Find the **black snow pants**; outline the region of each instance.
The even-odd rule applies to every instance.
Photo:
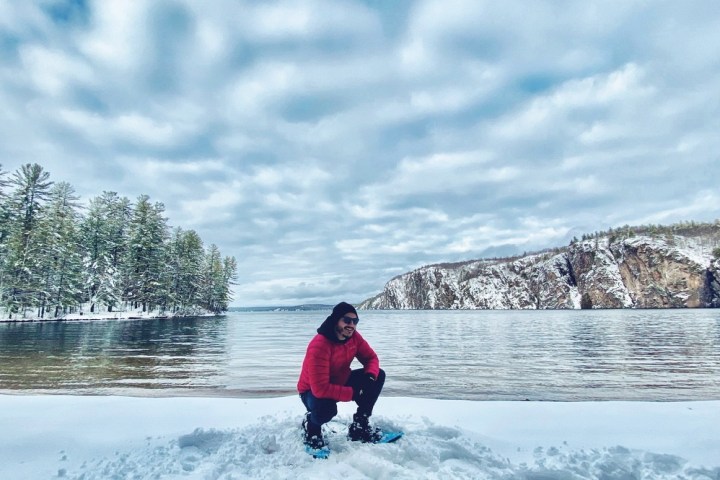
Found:
[[[385,371],[380,369],[377,380],[368,382],[363,369],[357,369],[352,371],[351,375],[345,385],[355,388],[363,384],[364,392],[362,398],[358,404],[357,413],[368,417],[372,415],[373,408],[382,390],[385,379]],[[310,412],[310,421],[316,425],[321,425],[328,422],[337,415],[337,401],[332,399],[322,398],[318,398],[313,395],[310,390],[299,395],[308,412]]]

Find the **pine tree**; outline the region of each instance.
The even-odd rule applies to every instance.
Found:
[[[151,204],[147,195],[141,195],[134,207],[126,197],[120,197],[114,192],[106,192],[90,201],[86,216],[81,214],[77,195],[67,182],[54,184],[40,165],[28,164],[21,167],[8,182],[0,165],[0,304],[11,319],[14,314],[24,315],[28,308],[37,308],[38,317],[59,316],[90,302],[91,313],[105,307],[110,312],[123,302],[130,303],[136,308],[141,305],[145,312],[156,308],[190,312],[199,307],[218,313],[225,311],[232,300],[230,286],[236,277],[237,263],[233,257],[223,257],[215,244],[206,250],[197,232],[175,229],[171,240],[162,202]]]
[[[108,311],[112,311],[116,299],[127,300],[123,295],[129,282],[127,278],[123,276],[124,269],[122,263],[126,257],[128,245],[129,226],[132,215],[131,201],[125,197],[119,197],[112,191],[107,202],[107,220],[109,267],[108,276],[109,282],[105,284],[108,286],[107,299]]]
[[[146,296],[148,297],[151,309],[157,306],[161,306],[161,311],[165,311],[169,303],[169,297],[167,271],[165,267],[167,260],[167,256],[169,236],[169,229],[167,223],[167,218],[163,216],[166,208],[162,202],[155,202],[150,210],[150,217],[149,230],[150,240],[149,244],[154,247],[151,251],[150,260],[148,264],[148,277],[149,281],[146,287]]]
[[[0,263],[4,257],[4,247],[9,233],[11,214],[10,204],[8,192],[9,181],[5,179],[7,172],[2,169],[2,165],[0,163]]]
[[[180,275],[182,248],[180,239],[182,235],[182,229],[179,227],[173,230],[170,241],[166,249],[166,255],[165,270],[163,277],[165,284],[163,287],[167,292],[167,301],[169,306],[173,312],[177,310],[177,305],[179,302],[179,296],[178,291],[180,280]]]
[[[125,296],[136,308],[142,306],[143,311],[151,310],[155,306],[166,303],[167,292],[162,292],[165,254],[165,243],[167,236],[167,229],[166,220],[162,215],[165,206],[160,202],[151,206],[148,195],[140,195],[134,209],[129,225],[125,258],[122,267],[127,282]]]
[[[229,304],[233,301],[232,292],[230,286],[235,284],[235,280],[237,279],[237,262],[235,257],[226,256],[223,260],[223,293],[220,305],[220,310],[218,313],[222,311],[227,311]]]
[[[91,199],[88,212],[80,225],[83,251],[85,301],[90,302],[90,312],[105,306],[110,313],[121,302],[122,296],[120,270],[120,261],[123,254],[126,241],[125,234],[129,220],[129,199],[121,198],[114,192],[103,192],[102,196]]]
[[[7,249],[3,268],[2,303],[10,315],[17,313],[23,314],[27,308],[37,305],[42,281],[39,270],[43,253],[37,226],[43,206],[47,199],[53,182],[49,181],[49,174],[38,164],[25,164],[15,173],[10,183],[16,189],[11,193],[10,204],[10,226],[8,230]]]
[[[184,231],[180,228],[176,228],[169,246],[167,266],[168,270],[168,280],[169,304],[174,312],[198,305],[204,256],[203,242],[195,231]]]
[[[234,257],[228,257],[222,258],[216,245],[212,244],[206,255],[205,275],[204,279],[205,289],[205,293],[204,308],[214,313],[220,313],[227,310],[232,298],[230,286],[236,278],[237,264]]]
[[[39,265],[42,278],[41,289],[39,294],[38,317],[43,318],[48,311],[55,317],[80,303],[82,296],[82,257],[78,237],[78,197],[72,187],[66,181],[55,184],[50,194],[50,200],[41,217],[37,227],[43,252]]]
[[[196,306],[200,304],[201,300],[202,268],[203,269],[205,253],[203,242],[201,238],[194,230],[186,232],[183,238],[183,251],[182,274],[180,286],[180,291],[181,305],[184,307]]]
[[[212,312],[218,312],[222,311],[221,306],[223,291],[222,278],[223,280],[223,267],[220,253],[216,245],[212,244],[206,252],[201,281],[201,306],[206,309]]]
[[[8,187],[9,183],[6,179],[7,172],[2,169],[2,165],[0,165],[0,299],[3,296],[4,288],[5,261],[7,256],[7,246],[9,234],[12,223],[12,213],[10,199],[8,192]]]

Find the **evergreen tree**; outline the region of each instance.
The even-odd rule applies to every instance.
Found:
[[[38,164],[25,164],[15,173],[10,183],[16,189],[11,193],[10,204],[10,225],[3,268],[2,303],[10,315],[23,312],[28,308],[38,304],[40,290],[42,281],[39,272],[43,251],[37,226],[43,206],[47,199],[53,182],[49,181],[49,174]]]
[[[223,277],[222,281],[223,289],[223,293],[220,305],[220,311],[227,311],[229,304],[233,301],[232,292],[230,286],[235,284],[235,280],[237,279],[237,262],[235,257],[226,256],[223,260]]]
[[[4,246],[7,240],[10,226],[11,212],[8,191],[9,181],[5,178],[7,174],[2,168],[0,163],[0,262],[4,257]]]
[[[167,229],[166,220],[162,215],[165,206],[161,203],[151,204],[147,195],[140,195],[134,209],[129,225],[125,259],[122,266],[127,282],[125,296],[136,308],[142,305],[143,311],[151,310],[154,306],[164,304],[168,292],[159,291],[164,284],[163,280],[165,253],[165,243],[167,236]]]
[[[0,165],[0,306],[10,318],[17,314],[24,315],[28,308],[37,308],[38,317],[58,316],[90,303],[91,313],[105,307],[110,312],[124,302],[147,311],[156,308],[191,312],[194,308],[201,307],[216,313],[224,312],[232,300],[230,287],[236,276],[237,264],[233,257],[222,258],[217,246],[213,245],[206,251],[198,233],[175,228],[171,239],[162,203],[151,204],[147,195],[141,195],[133,207],[128,199],[113,192],[106,192],[90,201],[86,216],[82,214],[74,189],[66,182],[53,183],[40,165],[28,164],[21,167],[8,181]]]
[[[217,312],[221,311],[223,288],[221,284],[223,277],[223,267],[220,253],[218,247],[213,243],[206,252],[201,283],[201,306],[206,309],[212,312]]]
[[[168,275],[169,283],[168,287],[170,304],[174,311],[183,310],[199,304],[200,299],[199,293],[202,280],[202,273],[204,258],[203,242],[195,231],[184,231],[180,228],[176,228],[170,243],[168,259]]]
[[[129,199],[121,198],[114,192],[103,192],[102,195],[91,200],[88,212],[80,226],[83,251],[85,302],[90,302],[90,311],[94,312],[100,305],[104,305],[108,311],[113,311],[114,307],[121,303],[122,295],[120,272],[120,261],[123,254],[126,241],[125,234],[129,220]]]
[[[201,301],[202,269],[204,264],[204,257],[205,253],[202,238],[193,230],[185,232],[183,239],[183,251],[182,274],[180,286],[180,293],[181,303],[183,307],[199,305]]]
[[[150,260],[148,264],[149,281],[146,287],[146,295],[149,299],[150,309],[160,305],[162,312],[166,309],[169,303],[169,297],[167,272],[166,266],[169,238],[169,228],[167,224],[167,218],[163,216],[166,208],[162,202],[155,202],[150,210],[149,236],[150,234],[149,243],[155,249],[151,251]]]
[[[237,264],[234,257],[228,257],[222,258],[216,245],[212,244],[206,253],[205,273],[203,280],[204,289],[203,290],[204,296],[202,304],[204,308],[214,313],[219,313],[226,311],[232,299],[230,287],[236,277]]]
[[[126,300],[123,295],[129,284],[129,279],[123,275],[124,270],[122,264],[126,256],[128,245],[129,226],[132,215],[132,208],[130,200],[125,197],[118,197],[116,193],[112,193],[112,198],[107,202],[108,214],[107,218],[109,263],[112,274],[113,296]],[[108,310],[111,311],[115,303],[108,303]]]
[[[9,181],[5,179],[7,173],[2,168],[0,164],[0,299],[3,296],[4,288],[5,261],[7,256],[7,246],[9,234],[12,223],[12,213],[8,190]]]
[[[37,227],[43,252],[40,262],[40,274],[42,278],[41,290],[39,294],[38,314],[41,318],[45,316],[46,311],[55,317],[80,303],[82,298],[82,257],[78,237],[78,199],[73,188],[67,182],[59,182],[52,189],[49,202],[41,217]]]
[[[166,254],[165,271],[163,275],[164,284],[163,288],[167,293],[167,303],[173,312],[177,311],[179,300],[178,290],[180,281],[180,275],[182,248],[181,242],[182,230],[179,227],[173,230],[170,241],[166,249]]]

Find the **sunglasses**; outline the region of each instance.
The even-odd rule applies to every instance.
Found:
[[[344,316],[340,318],[342,319],[344,323],[348,325],[353,324],[358,324],[359,320],[359,318],[355,318],[346,316]]]

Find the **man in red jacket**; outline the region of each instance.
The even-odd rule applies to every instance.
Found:
[[[333,308],[332,312],[317,330],[318,334],[309,343],[297,387],[302,401],[308,412],[303,423],[305,436],[304,443],[313,449],[322,449],[325,445],[321,431],[321,426],[331,420],[337,413],[337,401],[355,401],[358,407],[348,431],[349,440],[376,443],[382,438],[382,432],[369,426],[369,417],[384,385],[385,373],[379,366],[379,360],[375,352],[356,330],[359,320],[357,312],[353,306],[343,301]],[[351,371],[350,366],[354,358],[358,359],[364,368]]]

